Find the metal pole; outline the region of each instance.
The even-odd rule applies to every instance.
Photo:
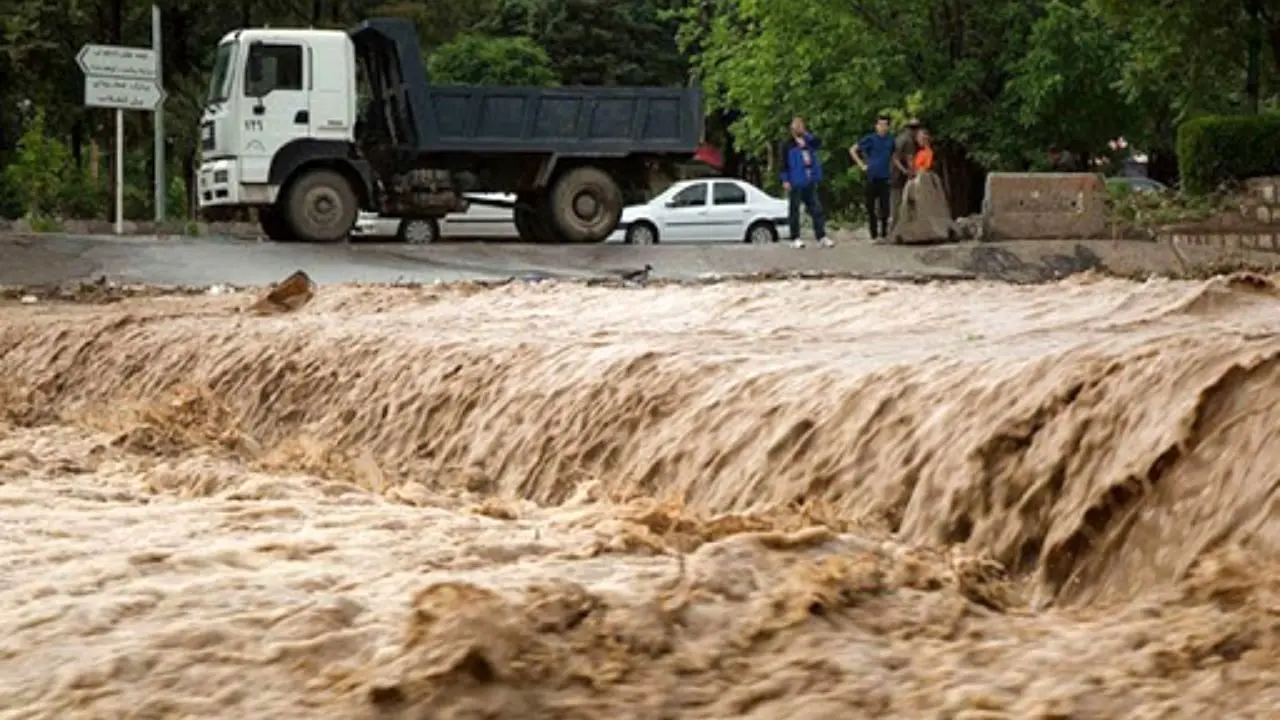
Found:
[[[116,192],[115,199],[115,235],[123,235],[123,195],[124,173],[124,111],[116,108],[116,143],[115,188]]]
[[[167,194],[166,171],[166,156],[163,102],[155,108],[153,115],[154,139],[155,222],[162,222],[167,218],[166,204]],[[152,36],[153,46],[156,56],[156,83],[158,88],[163,90],[162,34],[161,13],[158,5],[152,5]]]

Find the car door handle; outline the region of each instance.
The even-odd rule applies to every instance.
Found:
[[[264,115],[266,110],[265,105],[259,104],[253,107],[253,114],[257,116]]]
[[[309,110],[299,110],[295,115],[294,120],[295,124],[309,124]]]

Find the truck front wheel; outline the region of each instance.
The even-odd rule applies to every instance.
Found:
[[[356,195],[349,182],[339,173],[324,169],[315,169],[307,172],[290,185],[284,203],[288,225],[299,239],[309,242],[334,242],[344,239],[354,226],[358,212]]]
[[[603,242],[616,228],[623,210],[623,199],[621,190],[612,177],[600,169],[592,167],[580,167],[569,171],[559,178],[554,187],[551,198],[551,216],[560,233],[572,242],[585,243]]]

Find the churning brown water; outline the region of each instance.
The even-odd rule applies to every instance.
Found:
[[[1050,286],[775,283],[616,290],[542,284],[476,289],[325,288],[301,311],[263,318],[242,313],[247,297],[153,298],[103,306],[45,304],[0,306],[0,709],[5,717],[444,718],[1274,718],[1280,697],[1280,291],[1265,277],[1140,283],[1085,276]]]

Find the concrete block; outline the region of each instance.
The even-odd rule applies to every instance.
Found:
[[[1102,175],[1089,173],[990,173],[987,178],[984,205],[985,224],[992,239],[1081,239],[1101,237],[1105,234],[1108,219],[1106,185]]]
[[[1262,200],[1265,204],[1273,205],[1277,203],[1277,199],[1280,195],[1277,191],[1277,182],[1278,178],[1271,176],[1251,178],[1245,180],[1246,191],[1251,195]]]

